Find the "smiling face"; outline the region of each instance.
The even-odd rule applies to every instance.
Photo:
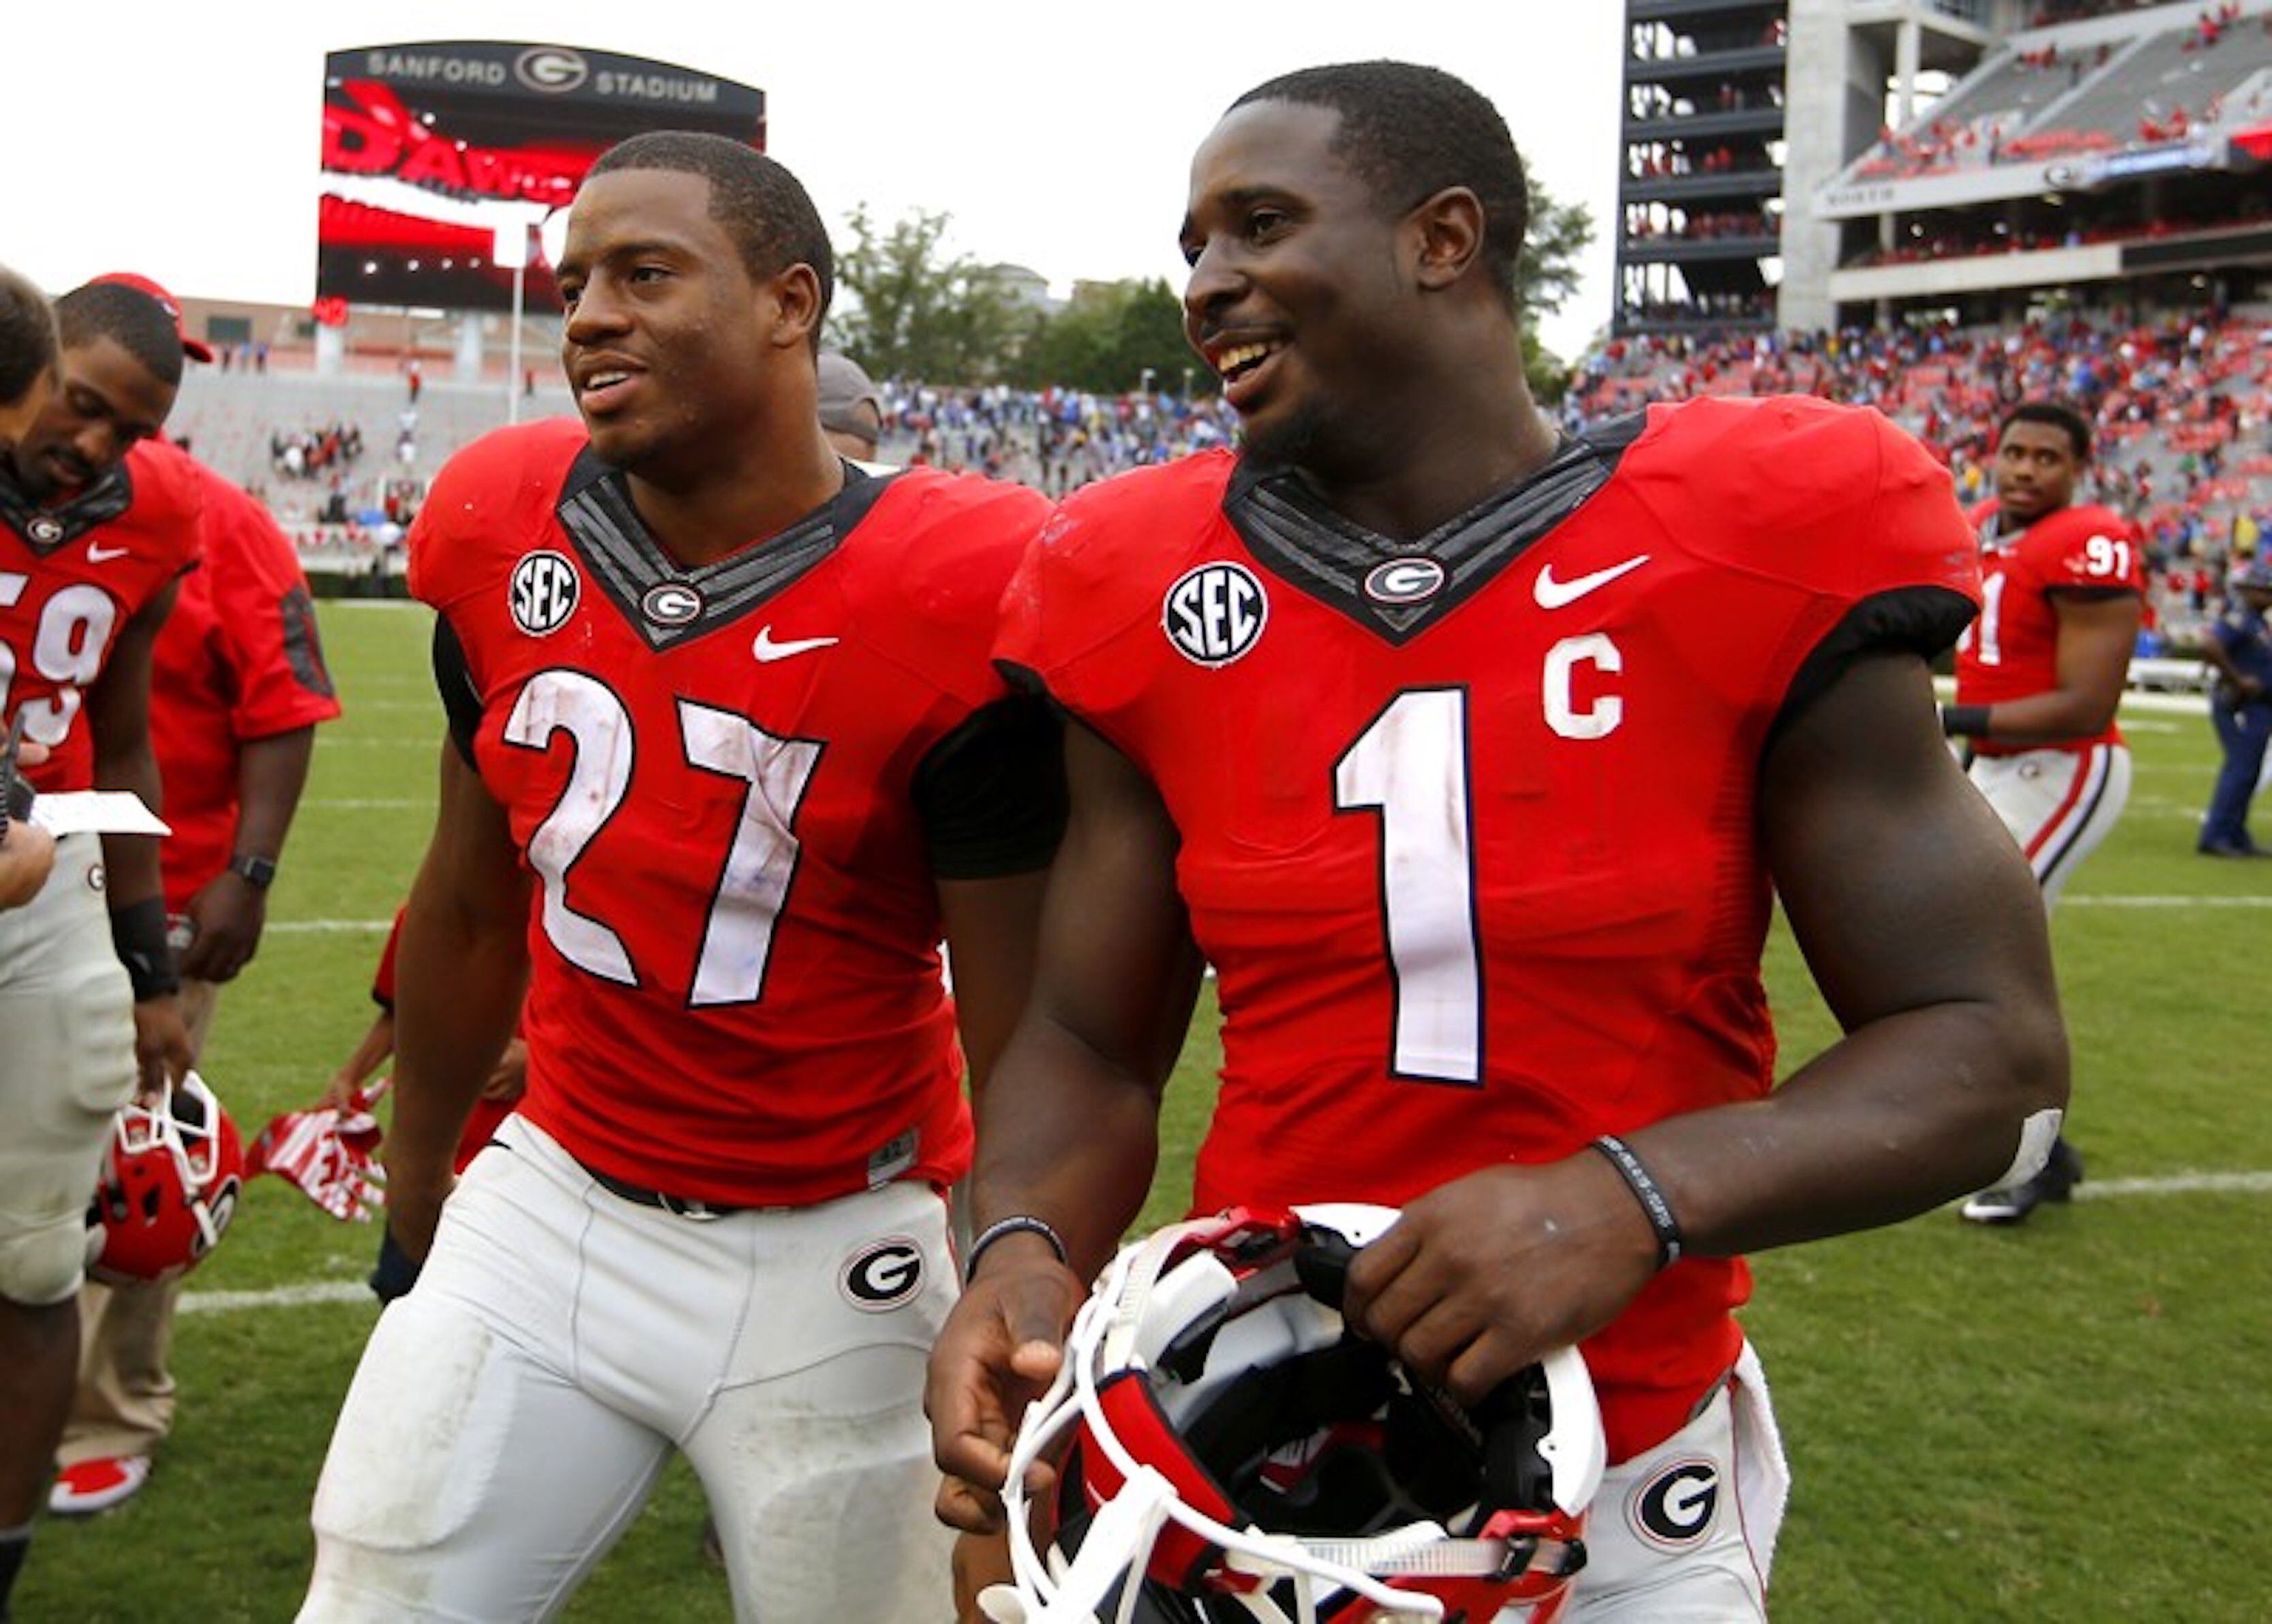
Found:
[[[1249,454],[1268,460],[1324,468],[1362,452],[1409,346],[1402,340],[1414,310],[1409,287],[1401,273],[1400,220],[1386,214],[1366,183],[1331,150],[1341,116],[1330,108],[1265,100],[1236,108],[1219,123],[1195,155],[1181,244],[1191,270],[1185,294],[1185,337],[1223,380],[1225,399],[1242,417]]]
[[[611,465],[661,483],[716,466],[722,448],[739,445],[763,414],[767,369],[777,352],[766,340],[778,312],[776,280],[752,278],[734,240],[710,213],[711,183],[700,175],[672,170],[629,168],[596,175],[586,183],[573,206],[557,279],[566,307],[563,362],[595,451]]]
[[[2022,526],[2071,503],[2081,462],[2068,430],[2056,424],[2015,418],[2005,428],[1999,443],[1993,475],[2000,515]]]
[[[8,457],[20,485],[34,501],[48,505],[71,499],[120,462],[135,443],[157,435],[174,404],[177,387],[153,376],[129,350],[105,335],[65,348],[59,356],[57,384]]]

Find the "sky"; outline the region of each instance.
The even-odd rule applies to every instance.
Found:
[[[8,20],[9,87],[0,97],[0,258],[56,293],[108,270],[137,269],[186,296],[302,304],[313,297],[323,58],[328,51],[401,41],[486,40],[554,43],[647,56],[760,86],[767,93],[768,151],[801,178],[833,230],[860,205],[886,225],[920,210],[952,218],[945,246],[979,261],[1028,265],[1062,294],[1076,280],[1158,276],[1182,286],[1176,240],[1192,152],[1231,100],[1275,73],[1321,63],[1394,56],[1458,72],[1498,103],[1537,182],[1559,202],[1588,205],[1597,227],[1577,295],[1541,325],[1548,347],[1572,357],[1608,319],[1612,293],[1608,233],[1615,217],[1622,7],[1608,0],[1451,4],[1447,0],[1252,0],[1169,6],[1030,0],[897,0],[790,7],[693,0],[323,0],[295,5],[113,0],[90,13],[44,0]]]

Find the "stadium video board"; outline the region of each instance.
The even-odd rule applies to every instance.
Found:
[[[643,131],[671,128],[719,134],[764,149],[765,93],[751,86],[654,60],[562,46],[488,41],[386,44],[332,52],[325,58],[318,274],[318,307],[365,304],[510,310],[519,245],[529,244],[524,299],[528,309],[557,303],[551,273],[532,241],[547,213],[568,204],[593,160],[614,142]]]

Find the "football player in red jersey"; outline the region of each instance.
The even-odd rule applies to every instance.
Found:
[[[54,386],[57,343],[53,312],[43,294],[19,273],[0,264],[0,454],[7,451],[41,413]],[[12,806],[0,806],[0,910],[19,906],[38,893],[53,867],[54,838],[43,829],[16,817]],[[18,741],[19,761],[26,766],[44,752],[44,747]]]
[[[92,282],[56,302],[61,346],[57,386],[39,415],[0,456],[0,726],[20,727],[49,755],[26,775],[41,792],[131,789],[154,808],[161,800],[147,721],[153,644],[198,546],[201,499],[189,459],[156,438],[176,396],[185,354],[204,348],[182,335],[177,308],[153,283],[126,276]],[[53,870],[36,897],[0,919],[0,1615],[23,1555],[71,1400],[78,1358],[78,1309],[95,1167],[118,1106],[187,1068],[187,1043],[168,941],[155,838],[76,834],[57,841]]]
[[[1941,711],[1947,734],[1968,740],[1969,773],[2029,858],[2046,909],[2054,905],[2068,878],[2119,821],[2130,793],[2133,765],[2115,718],[2143,613],[2143,577],[2134,527],[2105,506],[2074,503],[2075,487],[2091,452],[2091,428],[2079,412],[2056,402],[2033,401],[2016,406],[2000,424],[1994,472],[1996,495],[1973,510],[1983,557],[1983,610],[1957,644],[1955,702]],[[2045,1200],[2064,1201],[2082,1175],[2081,1158],[2061,1136],[2041,1169],[2025,1180],[2006,1181],[1976,1193],[1960,1209],[1965,1219],[1991,1224],[2018,1224]]]
[[[322,653],[310,589],[292,544],[259,499],[201,464],[197,466],[205,507],[201,566],[184,580],[154,651],[151,719],[170,831],[161,853],[164,895],[179,954],[183,1007],[194,1060],[203,1053],[223,985],[233,980],[257,951],[265,922],[266,896],[312,760],[315,726],[340,711]],[[82,1289],[82,1371],[49,1509],[67,1515],[101,1511],[139,1492],[174,1416],[175,1386],[168,1364],[180,1279],[90,1281]]]
[[[574,202],[562,263],[564,365],[583,418],[501,430],[460,452],[439,476],[410,539],[413,592],[437,608],[437,668],[453,736],[444,747],[439,822],[403,920],[388,1221],[421,1277],[382,1316],[344,1405],[313,1508],[318,1553],[303,1620],[549,1617],[634,1516],[675,1446],[704,1481],[740,1616],[781,1624],[934,1619],[946,1608],[949,1534],[929,1514],[937,1481],[920,1408],[924,1356],[955,1294],[945,1195],[970,1156],[962,1056],[983,1076],[1024,995],[1043,875],[1062,822],[1057,724],[990,663],[999,596],[1047,505],[1029,491],[924,470],[869,477],[822,439],[814,368],[833,274],[828,237],[803,188],[772,160],[717,137],[636,137],[602,157]],[[527,1046],[526,1095],[452,1190],[452,1148],[518,1017]],[[941,982],[941,927],[954,954],[955,1001]]]
[[[1224,1015],[1222,1076],[1193,1206],[1352,1200],[1401,1206],[1402,1218],[1353,1265],[1349,1317],[1467,1402],[1555,1346],[1581,1341],[1601,1398],[1613,1466],[1595,1505],[1575,1619],[1758,1619],[1781,1501],[1781,1459],[1761,1381],[1731,1313],[1749,1291],[1743,1253],[1898,1220],[1975,1187],[2048,1138],[2024,1127],[2063,1101],[2066,1061],[2043,919],[2024,866],[1940,741],[1926,662],[1974,613],[1977,561],[1945,472],[1878,415],[1804,399],[1699,400],[1562,442],[1527,393],[1513,279],[1526,212],[1521,160],[1490,102],[1437,70],[1379,62],[1297,72],[1243,97],[1198,152],[1184,228],[1186,330],[1244,421],[1244,447],[1125,475],[1065,499],[1005,597],[999,652],[1067,710],[1072,814],[1047,896],[1034,993],[983,1100],[968,1283],[933,1356],[928,1395],[950,1523],[990,1528],[1015,1418],[1058,1364],[1063,1329],[1151,1183],[1164,1070],[1154,1034],[1188,1017],[1201,957],[1215,967]],[[1760,957],[1775,892],[1846,1036],[1775,1084]]]

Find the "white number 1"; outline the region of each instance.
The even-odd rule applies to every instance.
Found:
[[[1377,810],[1381,825],[1380,872],[1385,931],[1395,994],[1392,1070],[1395,1076],[1474,1085],[1482,1080],[1482,982],[1474,885],[1464,692],[1454,689],[1403,691],[1373,720],[1335,764],[1335,805],[1342,811]]]

